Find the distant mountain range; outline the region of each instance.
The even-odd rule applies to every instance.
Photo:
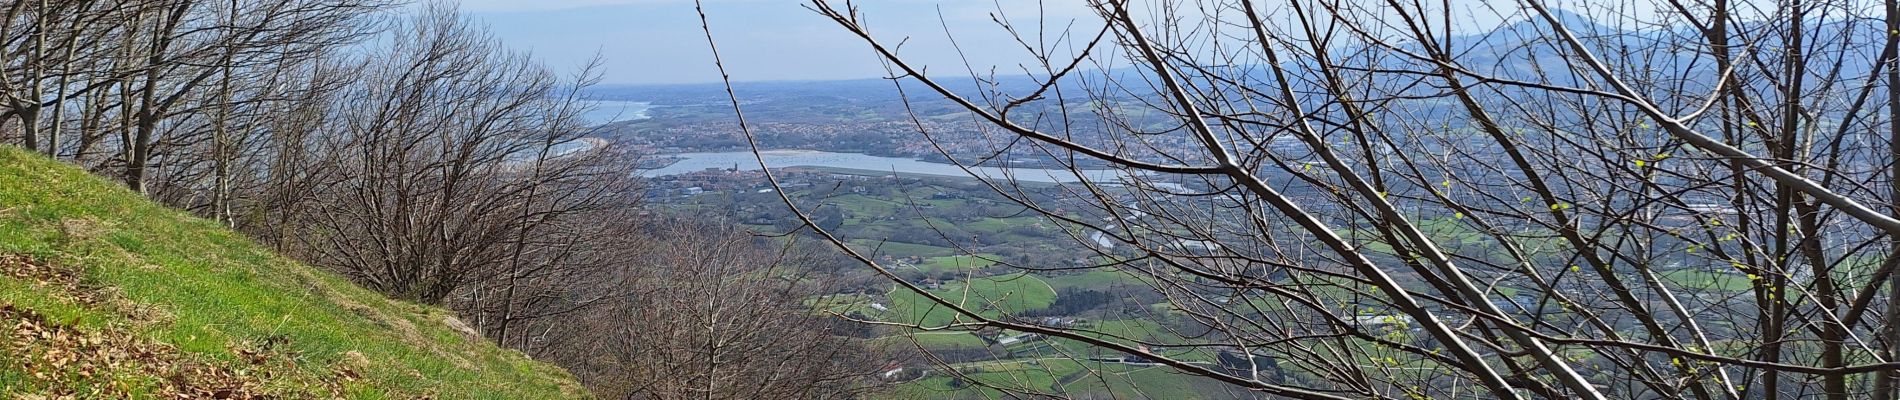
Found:
[[[1686,22],[1665,27],[1620,28],[1577,13],[1558,10],[1557,19],[1588,44],[1592,52],[1630,81],[1673,80],[1675,84],[1658,86],[1695,91],[1713,86],[1718,72],[1702,41],[1702,33]],[[1574,50],[1558,39],[1548,23],[1539,18],[1524,19],[1481,34],[1451,37],[1447,47],[1465,69],[1497,78],[1573,87],[1601,87],[1601,80],[1578,63],[1576,73],[1566,69],[1566,63],[1574,61]],[[1862,80],[1870,72],[1884,39],[1881,21],[1865,19],[1814,20],[1805,30],[1812,65],[1839,67],[1826,71],[1812,71],[1810,82]],[[894,84],[888,79],[857,79],[853,80],[741,82],[734,87],[742,99],[885,102],[898,100]],[[726,94],[722,84],[685,84],[677,85],[607,85],[594,88],[590,96],[602,99],[652,101],[658,104],[724,102]],[[1078,87],[1101,88],[1110,77],[1123,84],[1113,88],[1128,97],[1154,97],[1151,87],[1152,70],[1125,65],[1111,70],[1080,70],[1064,81],[1069,97],[1081,97]],[[941,84],[970,98],[991,90],[1014,95],[1032,93],[1043,76],[1007,75],[979,82],[966,77],[938,77]],[[1762,56],[1781,47],[1785,28],[1745,22],[1731,25],[1732,42],[1741,47],[1736,54]],[[1269,69],[1256,65],[1202,66],[1266,93],[1273,83]],[[1301,94],[1320,91],[1318,73],[1312,59],[1286,59],[1284,64]],[[1374,73],[1384,86],[1412,86],[1410,95],[1425,95],[1441,89],[1420,74]],[[1431,65],[1388,51],[1372,50],[1381,56],[1376,66],[1383,69],[1431,72]],[[921,84],[905,78],[902,86],[914,101],[942,101]],[[1358,57],[1338,61],[1362,68],[1366,67],[1364,47],[1338,47],[1331,53]],[[1395,44],[1421,54],[1419,44]],[[1766,85],[1760,77],[1744,77],[1743,81]],[[1205,78],[1187,74],[1190,80],[1205,82]],[[1517,89],[1503,88],[1505,94]]]

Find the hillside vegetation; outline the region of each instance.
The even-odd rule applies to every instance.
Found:
[[[8,146],[0,146],[0,397],[159,398],[380,398],[515,399],[587,397],[585,390],[565,371],[490,344],[443,309],[396,301],[349,283],[346,279],[276,255],[270,249],[210,221],[149,202],[140,195],[63,164]]]

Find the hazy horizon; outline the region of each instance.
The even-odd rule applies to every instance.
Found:
[[[561,0],[526,4],[501,0],[464,1],[463,8],[475,19],[490,26],[497,38],[512,48],[529,52],[557,70],[574,71],[597,53],[603,58],[602,84],[629,85],[718,83],[719,79],[692,0]],[[706,2],[706,14],[734,82],[861,80],[885,76],[885,71],[868,46],[831,21],[802,7],[802,2],[743,0],[715,0]],[[967,71],[951,42],[944,35],[945,25],[955,32],[974,69],[987,73],[994,66],[1001,75],[1021,74],[1014,66],[1029,59],[989,18],[997,2],[937,2],[933,0],[894,0],[859,5],[871,19],[870,27],[886,40],[909,36],[902,53],[939,71],[953,67],[959,72]],[[1094,19],[1081,4],[1046,9],[1050,26],[1062,26],[1075,19],[1078,26]],[[1001,0],[1009,18],[1023,24],[1035,24],[1037,7],[1034,1]],[[1003,49],[980,44],[1000,41],[1012,45]]]

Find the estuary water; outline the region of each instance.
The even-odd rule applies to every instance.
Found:
[[[652,118],[648,112],[652,107],[651,102],[637,101],[587,100],[592,109],[582,115],[583,120],[595,124],[603,124],[615,122],[644,120]]]
[[[768,165],[775,169],[789,167],[813,167],[855,170],[857,174],[876,174],[919,175],[968,178],[973,176],[994,179],[1013,178],[1018,181],[1040,183],[1073,183],[1085,179],[1092,182],[1106,184],[1120,183],[1129,173],[1116,170],[1082,170],[1080,176],[1073,171],[1054,169],[992,167],[972,167],[968,173],[952,164],[850,153],[797,150],[770,150],[761,153]],[[666,157],[678,158],[677,162],[660,168],[644,170],[640,175],[648,177],[668,176],[711,169],[736,169],[746,171],[759,171],[758,162],[750,152],[677,153]]]

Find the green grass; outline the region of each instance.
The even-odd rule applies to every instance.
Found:
[[[1015,314],[1049,307],[1055,301],[1056,291],[1042,280],[1025,272],[960,281],[947,282],[931,292],[941,298],[988,317],[995,317],[1007,313]],[[942,326],[958,320],[955,312],[920,295],[900,288],[889,295],[896,322],[920,323],[926,326]]]
[[[1206,390],[1218,384],[1196,385],[1203,382],[1213,383],[1212,379],[1183,375],[1165,367],[1115,364],[1060,358],[1042,358],[966,363],[949,366],[961,374],[957,375],[934,370],[929,377],[902,385],[897,393],[907,398],[1017,398],[985,385],[1010,389],[1014,393],[1056,394],[1077,398],[1168,399],[1206,399],[1235,397],[1233,393],[1216,393]]]
[[[989,361],[954,365],[949,366],[959,372],[961,376],[942,371],[932,371],[930,377],[906,384],[898,392],[903,398],[1010,398],[1001,391],[984,386],[995,386],[1021,391],[1051,392],[1059,389],[1059,379],[1084,371],[1084,362],[1067,359],[1035,359],[1023,360]]]
[[[875,251],[875,255],[887,255],[895,257],[907,257],[911,256],[926,257],[937,257],[955,255],[958,251],[952,248],[902,242],[865,239],[855,239],[850,241],[852,248],[871,254]]]
[[[1739,274],[1718,272],[1709,272],[1690,269],[1678,269],[1658,273],[1663,280],[1683,288],[1694,290],[1702,290],[1724,292],[1738,292],[1748,290],[1751,286],[1748,277]]]
[[[1221,398],[1225,396],[1213,393],[1202,393],[1194,383],[1198,380],[1215,382],[1209,378],[1191,376],[1176,372],[1167,367],[1114,366],[1104,368],[1096,374],[1077,379],[1063,386],[1064,392],[1077,393],[1112,393],[1121,398],[1146,398],[1167,399],[1190,398]]]
[[[983,254],[930,257],[914,266],[926,274],[934,274],[944,272],[963,272],[973,270],[979,270],[996,264],[996,260],[1001,259],[1000,255],[989,253]]]
[[[925,349],[934,350],[969,348],[981,348],[988,347],[988,343],[974,334],[969,332],[941,331],[943,332],[919,332],[882,337],[872,340],[874,346],[921,347]]]
[[[85,172],[11,147],[0,146],[0,255],[17,254],[73,272],[86,290],[110,301],[82,302],[69,289],[0,275],[0,304],[10,304],[83,332],[125,332],[138,339],[175,348],[180,358],[247,371],[241,350],[272,342],[266,353],[289,361],[271,372],[265,388],[282,397],[332,397],[330,393],[314,389],[339,380],[341,397],[367,399],[431,397],[465,399],[587,398],[587,394],[566,372],[453,330],[444,321],[452,315],[443,309],[391,300],[342,278],[281,257],[241,235],[211,222],[146,201],[141,196]],[[51,385],[87,387],[126,386],[129,393],[149,393],[162,377],[114,375],[68,376],[65,383],[29,378],[16,363],[0,361],[0,397],[48,391]],[[362,378],[351,382],[337,375],[345,368]]]
[[[970,231],[983,232],[1003,232],[1010,229],[1035,225],[1040,222],[1037,218],[1027,217],[1003,218],[991,218],[987,217],[970,222],[961,224],[960,227]]]
[[[1102,290],[1119,287],[1147,287],[1147,284],[1128,273],[1122,272],[1113,268],[1100,268],[1096,269],[1088,269],[1081,272],[1061,273],[1052,273],[1048,276],[1042,277],[1045,281],[1059,290],[1075,289],[1084,290]]]

